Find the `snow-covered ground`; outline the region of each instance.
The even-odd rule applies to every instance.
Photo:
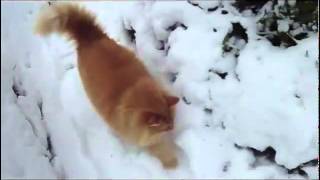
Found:
[[[181,149],[178,168],[174,170],[164,170],[159,161],[145,152],[121,143],[94,111],[84,93],[78,73],[74,45],[57,35],[46,38],[39,37],[33,34],[32,27],[38,11],[45,2],[1,2],[1,178],[246,178],[265,179],[276,178],[318,178],[317,166],[314,162],[318,157],[318,74],[319,68],[317,34],[313,34],[309,38],[299,41],[298,45],[286,49],[272,46],[270,42],[256,35],[256,17],[248,15],[244,16],[231,6],[229,1],[209,1],[194,5],[187,1],[143,2],[127,1],[113,2],[83,2],[82,4],[95,13],[106,32],[120,44],[133,50],[143,61],[155,76],[165,77],[171,87],[182,99],[177,106],[175,141]],[[223,53],[222,45],[225,35],[232,30],[232,23],[240,23],[246,30],[248,41],[232,39],[234,43],[240,51],[237,58],[231,53]],[[215,11],[207,13],[206,9],[218,7]]]

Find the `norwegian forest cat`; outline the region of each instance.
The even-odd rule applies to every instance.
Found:
[[[36,33],[44,36],[56,32],[65,35],[76,43],[78,59],[78,65],[80,76],[86,92],[95,109],[120,138],[128,142],[136,145],[145,149],[160,160],[165,168],[173,168],[177,166],[178,162],[176,155],[176,147],[172,139],[167,137],[168,132],[174,128],[174,107],[180,99],[171,95],[154,80],[143,65],[132,52],[121,46],[107,36],[99,25],[95,22],[95,16],[78,5],[67,3],[56,3],[43,10],[40,14],[36,23],[35,29]]]

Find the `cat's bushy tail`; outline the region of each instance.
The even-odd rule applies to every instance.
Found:
[[[43,9],[40,13],[36,22],[35,27],[35,33],[45,36],[55,32],[67,35],[69,37],[73,40],[79,45],[84,43],[88,43],[105,37],[104,33],[100,26],[95,22],[95,16],[88,11],[81,7],[77,4],[67,3],[56,3]]]

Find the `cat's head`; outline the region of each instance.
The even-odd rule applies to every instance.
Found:
[[[142,110],[140,114],[141,124],[147,128],[151,131],[155,133],[160,132],[172,130],[174,127],[174,109],[173,111],[174,106],[178,103],[179,99],[178,97],[167,95],[163,95],[162,99],[160,100],[159,98],[158,104],[159,102],[160,106],[152,106],[151,104],[150,108],[145,108],[147,109]]]
[[[174,129],[174,106],[178,103],[179,99],[178,97],[165,95],[158,101],[159,105],[154,106],[150,103],[150,107],[146,108],[145,107],[133,113],[135,118],[131,119],[135,121],[139,131],[137,134],[137,143],[141,146],[148,146],[155,143],[159,142],[163,136],[168,132]],[[155,100],[153,103],[157,103]]]
[[[129,128],[135,128],[140,131],[137,132],[138,136],[135,138],[138,138],[139,144],[144,145],[148,144],[155,140],[161,134],[163,134],[168,131],[173,130],[174,126],[174,107],[179,102],[179,98],[175,96],[169,95],[160,88],[154,85],[153,82],[147,82],[143,82],[138,86],[130,91],[123,102],[125,107],[130,110],[126,113],[126,118],[128,122],[128,125],[131,124]]]

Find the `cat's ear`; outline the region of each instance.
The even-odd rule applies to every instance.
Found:
[[[146,123],[149,127],[157,127],[161,125],[162,121],[161,117],[157,114],[152,112],[144,112],[143,115],[143,117]]]
[[[175,96],[166,96],[166,100],[167,100],[169,106],[171,106],[175,105],[179,102],[179,98]]]

